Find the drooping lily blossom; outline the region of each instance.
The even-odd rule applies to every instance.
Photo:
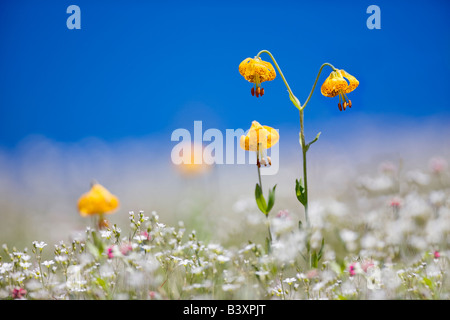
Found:
[[[104,187],[98,183],[94,183],[91,187],[90,191],[84,194],[79,198],[78,203],[78,209],[81,216],[87,216],[109,214],[113,213],[119,206],[119,200],[116,196],[112,194]]]
[[[349,74],[343,70],[336,70],[331,72],[328,78],[323,83],[321,88],[321,92],[324,96],[333,98],[339,95],[339,101],[338,106],[340,111],[345,110],[348,105],[351,109],[352,104],[351,100],[345,95],[351,92],[358,87],[359,81],[353,76]]]
[[[265,156],[265,150],[270,148],[276,144],[279,139],[279,135],[277,130],[268,126],[262,126],[258,121],[253,121],[251,127],[246,135],[242,135],[240,139],[240,147],[245,150],[249,151],[253,151],[257,152],[257,166],[266,165],[264,166],[271,165],[271,161],[270,157]]]
[[[240,63],[239,67],[239,71],[242,76],[248,81],[254,84],[251,90],[252,97],[253,96],[259,97],[264,95],[264,88],[261,87],[262,82],[274,80],[276,76],[275,70],[271,63],[264,61],[258,57],[254,58],[247,58]]]

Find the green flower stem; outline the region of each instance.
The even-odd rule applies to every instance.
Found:
[[[37,256],[36,254],[36,259],[38,263],[39,267],[40,277],[41,284],[45,287],[44,280],[44,275],[42,270],[41,261],[41,250],[40,252]]]
[[[335,71],[337,70],[334,66],[329,63],[325,63],[321,66],[317,75],[313,86],[305,102],[302,107],[299,101],[293,93],[278,64],[273,56],[269,51],[265,50],[261,50],[256,56],[258,59],[261,53],[266,53],[270,56],[283,80],[288,90],[290,98],[295,107],[299,109],[300,119],[300,143],[302,148],[303,164],[303,177],[304,189],[305,201],[304,205],[305,211],[305,218],[307,227],[309,227],[308,206],[308,196],[307,173],[307,168],[306,153],[312,143],[316,142],[320,134],[317,135],[315,139],[308,144],[307,145],[305,141],[304,128],[304,113],[303,111],[306,106],[311,98],[317,84],[319,78],[322,71],[325,66],[329,66]]]
[[[329,63],[324,63],[320,68],[313,86],[308,97],[302,107],[302,109],[304,109],[309,101],[314,91],[319,78],[323,68],[326,66],[330,66],[333,70],[333,71],[337,71],[337,70],[334,66]]]
[[[273,61],[287,88],[289,92],[290,96],[295,97],[295,96],[290,88],[290,87],[283,74],[275,59],[271,53],[269,51],[265,50],[261,50],[256,56],[258,59],[261,53],[266,53],[270,56]]]
[[[308,150],[310,145],[318,139],[319,133],[313,141],[306,145],[304,131],[304,109],[309,101],[314,91],[321,73],[325,66],[330,66],[334,70],[336,70],[334,66],[328,63],[324,63],[320,68],[316,78],[313,86],[308,97],[303,105],[299,108],[300,122],[300,140],[302,149],[303,163],[303,178],[304,186],[305,202],[304,206],[305,210],[305,219],[307,227],[309,227],[308,204],[308,191],[307,170],[307,163],[306,154]]]
[[[259,156],[259,152],[258,150],[256,155],[257,157],[257,168],[258,172],[259,184],[261,188],[262,191],[262,186],[261,175],[260,168],[261,164],[260,166]]]
[[[305,212],[305,219],[307,227],[309,227],[308,208],[308,194],[307,173],[307,167],[306,154],[307,150],[305,142],[304,129],[304,114],[303,109],[299,109],[300,121],[300,141],[302,150],[303,162],[303,182],[305,202],[304,204]]]
[[[260,153],[259,149],[256,153],[257,161],[257,166],[259,182],[259,185],[261,189],[261,193],[262,191],[262,184],[260,168],[261,167],[260,158]],[[269,238],[268,251],[272,250],[270,249],[272,242],[272,238],[270,226],[269,217],[269,213],[267,212],[266,216],[268,228],[268,236],[269,234],[268,240]]]

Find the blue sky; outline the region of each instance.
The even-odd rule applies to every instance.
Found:
[[[192,128],[194,120],[203,120],[203,128],[248,128],[253,120],[278,128],[298,126],[298,113],[290,102],[281,78],[265,84],[265,97],[258,99],[250,95],[251,85],[239,75],[238,66],[242,60],[265,48],[273,53],[294,92],[302,103],[306,99],[321,64],[327,61],[359,78],[360,87],[349,95],[354,107],[346,112],[339,112],[336,99],[326,98],[316,91],[304,115],[315,131],[317,123],[339,123],[343,118],[387,119],[399,124],[435,116],[444,126],[450,118],[448,92],[450,68],[450,3],[446,1],[131,1],[44,1],[15,0],[0,2],[0,148],[13,148],[27,136],[37,134],[59,142],[76,142],[88,137],[96,137],[108,142],[156,135],[170,144],[170,133],[177,128]],[[81,30],[69,30],[66,26],[67,6],[77,4],[81,10]],[[371,30],[366,27],[367,7],[374,4],[381,8],[381,30]],[[331,71],[326,68],[319,81],[319,86]]]

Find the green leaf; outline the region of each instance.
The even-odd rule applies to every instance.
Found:
[[[297,98],[293,95],[289,94],[289,97],[291,101],[294,105],[296,108],[300,110],[301,106],[300,107],[300,103],[298,99],[299,98]]]
[[[430,289],[433,289],[433,283],[429,278],[425,277],[424,276],[423,281]]]
[[[267,206],[266,211],[267,209],[267,215],[273,207],[274,206],[275,198],[275,194],[276,184],[271,191],[270,189],[269,192],[269,197]]]
[[[315,268],[315,270],[318,266],[318,260],[317,255],[315,251],[314,250],[311,256],[311,264],[312,268]]]
[[[93,243],[88,241],[87,243],[86,241],[86,245],[87,247],[89,252],[96,258],[100,258],[101,255],[98,249]]]
[[[296,187],[295,187],[297,199],[298,199],[300,203],[301,203],[305,206],[306,206],[307,198],[306,200],[305,190],[301,181],[301,179],[299,180],[296,179]]]
[[[321,132],[319,132],[313,140],[307,144],[308,150],[309,148],[309,146],[316,142],[319,138],[321,134]]]
[[[256,184],[255,192],[255,196],[256,202],[258,207],[261,211],[262,212],[267,215],[268,214],[266,201],[264,197],[262,192],[261,187],[259,184]]]
[[[314,250],[311,255],[311,266],[314,268],[318,268],[319,262],[321,258],[323,253],[324,243],[324,238],[322,238],[321,247],[318,253]],[[308,251],[310,250],[310,246],[308,241]]]
[[[337,259],[336,261],[333,261],[329,263],[330,268],[336,273],[338,274],[338,275],[343,273],[344,272],[346,268],[346,264],[344,260]]]
[[[104,251],[104,244],[102,240],[97,234],[95,231],[92,232],[93,242],[98,251],[99,255],[101,255]]]
[[[108,291],[108,289],[107,282],[103,279],[99,277],[97,277],[95,283],[101,287],[106,291]]]
[[[324,238],[322,238],[321,248],[320,249],[318,255],[318,260],[319,262],[321,258],[323,253],[324,243]]]
[[[306,262],[307,261],[307,257],[306,259],[305,255],[303,255],[300,251],[300,254],[303,258]]]

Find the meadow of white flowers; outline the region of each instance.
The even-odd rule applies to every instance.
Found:
[[[442,158],[431,158],[427,168],[409,171],[401,176],[391,163],[381,163],[379,174],[372,176],[360,176],[355,183],[358,193],[342,201],[338,198],[311,201],[311,230],[299,226],[298,219],[286,209],[274,212],[269,219],[254,217],[241,227],[250,230],[231,241],[201,240],[195,230],[187,230],[182,221],[172,226],[161,222],[157,212],[129,212],[129,224],[101,229],[89,227],[53,245],[34,240],[28,248],[17,248],[3,245],[3,258],[0,262],[0,299],[340,299],[450,299],[449,272],[450,202],[448,195],[450,184],[447,162]],[[234,214],[255,216],[253,198],[237,200],[233,207]],[[308,257],[307,248],[318,252],[322,246],[321,258],[315,266]],[[272,244],[269,252],[264,242],[267,224],[271,224]]]

